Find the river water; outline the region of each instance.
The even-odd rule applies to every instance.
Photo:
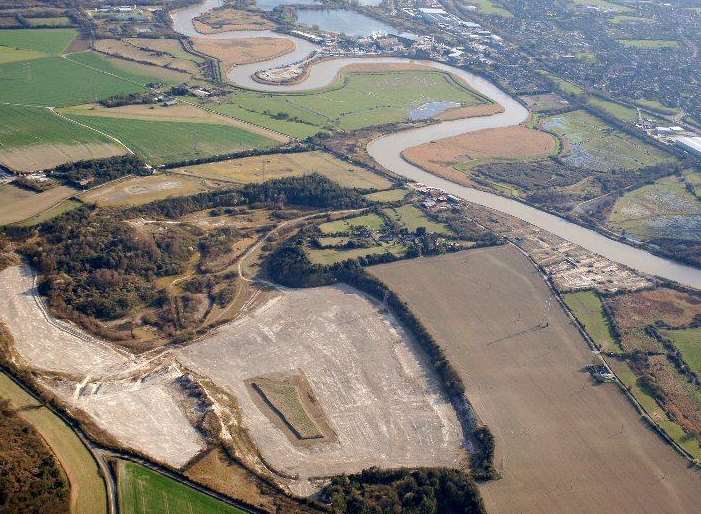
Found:
[[[466,200],[516,217],[609,259],[644,273],[652,274],[701,290],[701,270],[653,255],[648,252],[608,238],[594,231],[513,200],[454,183],[428,173],[404,160],[400,155],[405,149],[435,140],[484,129],[514,126],[526,120],[529,113],[523,106],[488,80],[464,70],[431,61],[413,61],[397,58],[344,58],[322,61],[312,67],[306,80],[301,83],[279,86],[257,83],[251,78],[255,71],[284,65],[300,60],[318,48],[311,43],[297,38],[291,38],[297,46],[294,52],[270,61],[235,67],[228,75],[229,80],[240,87],[269,92],[285,92],[306,91],[325,87],[333,82],[342,68],[351,63],[367,62],[382,63],[417,62],[459,77],[475,90],[504,107],[504,112],[494,115],[442,122],[434,125],[401,131],[378,138],[368,145],[368,153],[380,164],[398,175],[441,189]],[[207,0],[203,3],[173,12],[174,28],[184,35],[201,37],[192,26],[192,18],[221,4],[221,0]],[[230,32],[207,36],[225,39],[247,37],[289,37],[268,31],[253,32]]]

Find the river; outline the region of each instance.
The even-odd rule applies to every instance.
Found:
[[[320,62],[312,67],[307,78],[302,83],[279,86],[256,83],[251,76],[257,71],[298,61],[317,49],[316,45],[307,41],[268,31],[248,32],[228,32],[206,36],[197,33],[192,25],[192,18],[221,4],[221,0],[207,0],[201,4],[172,12],[175,30],[189,36],[227,39],[247,37],[285,37],[295,41],[296,48],[294,52],[269,61],[235,67],[228,73],[228,79],[237,86],[267,92],[297,92],[322,88],[332,83],[342,68],[348,64],[363,62],[384,63],[417,62],[462,78],[470,87],[504,107],[504,112],[488,116],[443,122],[428,126],[396,132],[376,139],[368,145],[368,152],[379,164],[399,175],[446,191],[465,200],[505,213],[532,224],[611,260],[641,272],[658,276],[701,290],[701,270],[656,256],[646,251],[608,238],[598,233],[514,200],[454,183],[428,173],[404,160],[400,155],[405,149],[435,140],[484,129],[514,126],[526,120],[529,112],[518,102],[485,78],[458,68],[430,61],[414,61],[398,58],[340,58]]]

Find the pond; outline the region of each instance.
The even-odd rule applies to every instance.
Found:
[[[411,110],[409,116],[412,121],[425,120],[430,119],[443,112],[449,109],[460,107],[462,104],[451,101],[435,101],[423,104]]]
[[[315,10],[299,9],[297,11],[298,23],[309,26],[317,26],[321,30],[331,32],[342,33],[351,36],[366,36],[376,32],[397,32],[393,27],[375,19],[351,10],[343,9]]]

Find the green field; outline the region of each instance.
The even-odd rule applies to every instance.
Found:
[[[29,407],[37,407],[41,404],[28,393],[14,382],[8,375],[0,372],[0,399],[8,400],[10,403],[10,408],[18,410]]]
[[[45,56],[45,54],[34,50],[10,48],[4,46],[0,46],[0,65],[8,63],[37,59]]]
[[[655,21],[652,19],[643,17],[624,15],[616,15],[609,19],[611,24],[617,25],[631,23],[652,23]]]
[[[152,165],[157,165],[240,151],[253,148],[263,148],[275,146],[277,142],[237,127],[210,123],[200,123],[157,121],[148,121],[124,118],[112,118],[101,116],[79,116],[70,114],[71,118],[116,137]]]
[[[598,295],[592,291],[583,291],[581,292],[569,293],[564,295],[565,302],[579,321],[585,328],[587,332],[596,343],[600,345],[603,351],[615,353],[620,353],[621,349],[612,336],[609,325],[603,311],[603,305]]]
[[[477,0],[478,9],[480,14],[491,15],[503,17],[513,17],[513,14],[509,11],[497,5],[491,0]]]
[[[432,101],[454,101],[464,106],[477,105],[486,101],[444,73],[429,71],[398,71],[381,73],[345,73],[334,86],[322,91],[300,94],[279,94],[259,93],[241,90],[230,96],[227,102],[214,107],[217,111],[273,129],[298,138],[303,138],[314,134],[321,130],[354,130],[370,126],[407,121],[412,109]]]
[[[326,223],[319,226],[322,233],[327,234],[346,232],[350,232],[353,225],[354,226],[362,226],[372,230],[379,230],[384,224],[383,218],[373,213]]]
[[[676,330],[661,330],[662,334],[672,340],[673,344],[681,353],[684,360],[695,373],[701,375],[701,327]]]
[[[368,248],[344,249],[308,249],[307,252],[310,259],[314,264],[328,265],[347,260],[366,256],[383,254],[388,252],[401,257],[406,252],[406,248],[402,245],[398,243],[383,243]]]
[[[51,144],[55,143],[70,144],[95,143],[110,143],[110,140],[94,132],[65,120],[43,108],[21,107],[6,105],[0,105],[0,153],[4,150],[38,144]]]
[[[79,201],[71,199],[68,199],[36,215],[26,219],[13,225],[23,227],[32,227],[50,220],[65,213],[76,209],[85,204]]]
[[[675,48],[679,48],[679,43],[674,40],[631,39],[622,39],[617,41],[625,46],[633,48],[650,49]]]
[[[393,189],[369,194],[364,196],[369,200],[377,202],[395,202],[400,201],[404,199],[408,193],[408,190],[399,188],[401,189]]]
[[[60,106],[94,101],[114,95],[146,91],[142,85],[150,80],[143,78],[138,84],[132,81],[134,77],[126,74],[115,77],[61,57],[47,57],[25,61],[21,61],[0,65],[0,75],[3,79],[2,102],[11,103],[56,106]]]
[[[581,95],[585,92],[583,88],[571,82],[561,78],[555,75],[544,70],[539,70],[540,73],[548,78],[553,81],[556,85],[563,93],[571,95]]]
[[[672,115],[680,112],[680,108],[670,107],[666,106],[658,101],[654,100],[644,99],[636,100],[634,102],[642,107],[650,109],[654,111],[658,111],[664,114]]]
[[[630,107],[594,96],[589,96],[587,99],[587,103],[592,106],[601,110],[623,122],[633,124],[638,121],[638,114],[635,108]]]
[[[195,490],[170,478],[144,467],[130,462],[119,462],[119,493],[120,513],[125,514],[243,514],[244,511]]]
[[[622,169],[635,169],[667,162],[672,162],[674,158],[651,146],[641,140],[617,130],[607,124],[602,120],[584,111],[579,110],[548,117],[543,119],[542,128],[563,138],[566,142],[565,152],[562,157],[563,161],[573,166],[603,171]]]
[[[624,232],[640,240],[647,240],[657,238],[672,238],[686,240],[701,240],[701,200],[690,193],[681,179],[675,176],[670,176],[658,180],[654,183],[629,192],[617,200],[608,217],[607,226],[617,232]]]
[[[572,0],[574,4],[581,5],[590,5],[595,6],[603,10],[613,12],[630,12],[632,9],[626,6],[612,2],[604,0]]]
[[[449,228],[443,224],[437,223],[431,220],[418,208],[411,205],[405,205],[398,208],[388,208],[383,211],[387,216],[412,232],[415,232],[418,227],[422,227],[426,228],[427,232],[433,232],[441,234],[450,234],[451,232]]]
[[[78,33],[75,29],[13,29],[13,30],[0,30],[0,46],[5,47],[32,50],[47,55],[61,55],[69,45],[77,37]]]
[[[78,437],[64,422],[45,407],[21,411],[20,416],[33,426],[54,452],[66,473],[71,484],[71,496],[72,512],[79,513],[93,513],[98,514],[107,513],[107,504],[105,484],[99,472],[98,466],[91,454]]]
[[[48,26],[63,27],[67,26],[74,25],[69,17],[62,16],[55,17],[42,17],[26,18],[31,27],[37,26]]]

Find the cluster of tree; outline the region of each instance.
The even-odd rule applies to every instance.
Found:
[[[151,104],[155,103],[155,95],[148,93],[132,93],[128,94],[124,94],[116,95],[100,100],[99,103],[104,106],[110,108],[118,107],[128,105],[138,105]]]
[[[70,512],[70,494],[69,483],[52,453],[32,426],[19,417],[6,400],[0,400],[0,512],[10,513],[64,514]]]
[[[485,510],[478,489],[469,476],[462,471],[442,468],[383,470],[376,468],[371,468],[354,475],[336,477],[321,492],[321,497],[331,504],[333,512],[337,514],[437,514],[441,513],[462,514],[483,514]]]
[[[87,188],[96,186],[127,175],[146,175],[150,174],[143,161],[131,155],[93,160],[79,161],[58,166],[49,172],[51,177],[73,187],[80,188]]]
[[[152,234],[138,235],[127,225],[109,213],[82,207],[39,226],[37,237],[25,245],[22,250],[44,277],[40,291],[47,296],[49,305],[58,314],[75,320],[76,313],[101,319],[113,319],[121,317],[138,305],[152,303],[159,295],[153,283],[153,277],[177,274],[183,271],[197,244],[197,236],[191,227],[172,226]]]
[[[308,176],[280,178],[259,184],[250,184],[238,189],[221,190],[182,197],[172,198],[154,202],[126,211],[125,215],[133,217],[140,216],[150,216],[175,218],[201,210],[219,208],[224,209],[249,204],[256,204],[278,209],[285,205],[292,205],[324,209],[340,209],[361,208],[367,206],[367,200],[355,190],[345,188],[318,174],[313,174]]]

